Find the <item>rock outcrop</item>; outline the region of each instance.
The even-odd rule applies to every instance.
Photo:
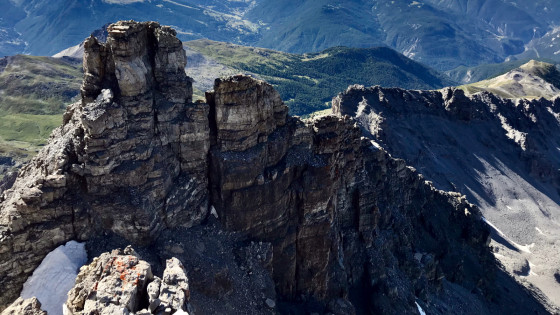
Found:
[[[141,260],[130,247],[123,250],[115,250],[110,253],[105,253],[98,257],[94,258],[92,263],[81,268],[74,287],[68,294],[68,299],[65,305],[66,313],[70,315],[91,314],[172,314],[180,311],[186,312],[189,295],[188,279],[183,266],[176,258],[169,259],[162,279],[153,276],[150,265],[145,261]],[[148,308],[142,308],[148,304]]]
[[[416,301],[432,302],[450,282],[485,304],[492,295],[496,266],[487,244],[489,232],[477,208],[459,194],[437,190],[413,169],[364,138],[356,121],[346,116],[325,116],[306,121],[290,116],[278,93],[267,83],[242,75],[216,80],[214,90],[206,95],[207,103],[192,103],[192,84],[184,72],[185,54],[172,29],[153,23],[127,22],[111,24],[106,44],[91,37],[85,41],[83,100],[69,107],[62,126],[54,131],[49,143],[33,161],[23,168],[12,188],[3,194],[0,212],[0,285],[6,289],[0,293],[0,306],[14,301],[25,279],[52,248],[70,239],[85,240],[111,233],[139,246],[152,243],[159,244],[168,232],[202,224],[213,210],[226,230],[241,232],[248,240],[259,241],[257,261],[272,275],[279,298],[287,303],[307,303],[319,311],[352,314],[356,312],[416,313]],[[136,312],[139,291],[146,292],[150,310],[183,308],[188,298],[188,284],[178,261],[170,260],[164,278],[151,281],[151,270],[133,255],[123,256],[118,253],[103,256],[84,269],[67,305],[75,312],[81,312],[85,305],[98,310],[116,305]],[[89,300],[92,277],[102,273],[96,289],[109,288],[126,281],[128,289],[114,296]],[[232,292],[227,268],[210,282],[217,291]],[[269,310],[282,306],[264,295],[263,302]],[[200,255],[198,249],[179,247],[172,250]],[[256,306],[245,305],[240,312],[252,312]],[[133,267],[143,272],[127,273]]]
[[[41,303],[35,298],[24,299],[20,297],[11,305],[2,312],[2,315],[47,315],[47,313],[41,309]]]
[[[465,252],[459,255],[484,255],[484,246],[488,232],[476,223],[480,214],[467,203],[459,200],[460,196],[446,195],[425,184],[423,179],[401,161],[393,160],[384,152],[373,147],[368,139],[362,138],[359,128],[352,119],[329,116],[321,117],[308,122],[282,116],[276,120],[277,128],[263,141],[253,141],[252,146],[239,150],[231,149],[244,145],[248,139],[244,137],[226,147],[220,145],[221,128],[232,129],[229,123],[240,119],[235,114],[244,111],[258,115],[251,107],[262,100],[247,101],[247,93],[231,94],[237,84],[246,86],[249,78],[235,77],[228,80],[217,80],[213,93],[208,98],[211,106],[218,113],[232,113],[228,116],[217,114],[217,143],[210,152],[210,177],[212,202],[226,228],[245,232],[256,238],[273,243],[274,253],[274,274],[278,289],[283,295],[295,298],[303,294],[320,299],[330,299],[341,294],[346,297],[348,288],[359,285],[364,281],[371,283],[378,279],[392,278],[380,270],[390,270],[399,253],[399,248],[407,248],[444,257],[444,253],[435,254],[436,248],[448,250],[451,244],[439,243],[445,239],[459,239],[442,229],[440,237],[429,236],[427,226],[418,226],[421,217],[427,225],[437,226],[444,222],[456,233],[462,230],[470,236],[460,241],[481,247],[475,252]],[[415,266],[420,274],[428,273],[411,282],[401,293],[414,291],[414,287],[427,287],[427,283],[414,283],[421,278],[435,282],[439,276],[434,270],[422,271],[423,266]],[[391,280],[379,285],[380,296],[397,289]],[[363,266],[374,260],[376,266],[384,266],[369,276]],[[381,234],[386,229],[409,232],[406,236],[388,232],[385,241],[381,241]],[[457,273],[456,265],[449,261],[450,273]],[[278,99],[276,93],[268,97],[265,93],[261,97]],[[403,217],[402,221],[395,223],[395,217]],[[414,243],[414,239],[424,239],[422,243]],[[390,258],[379,253],[386,251]],[[391,204],[399,204],[394,210]],[[260,132],[266,134],[264,127]],[[253,97],[259,97],[258,91]]]

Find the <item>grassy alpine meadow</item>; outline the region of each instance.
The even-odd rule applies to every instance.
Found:
[[[186,47],[199,53],[205,57],[235,71],[253,74],[275,86],[290,109],[290,113],[294,115],[306,115],[319,110],[323,110],[329,107],[332,97],[353,84],[361,84],[366,86],[379,85],[386,87],[399,87],[411,89],[435,89],[454,84],[447,77],[388,48],[383,47],[371,48],[358,48],[336,47],[328,49],[318,53],[306,54],[290,54],[267,49],[235,45],[235,44],[205,40],[197,40],[184,43]]]

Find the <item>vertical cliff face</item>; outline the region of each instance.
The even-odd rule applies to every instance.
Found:
[[[109,36],[106,44],[99,44],[95,38],[88,38],[85,45],[83,98],[80,116],[84,134],[83,153],[79,160],[82,173],[87,185],[87,194],[95,198],[88,205],[97,210],[97,214],[105,227],[122,234],[125,229],[128,238],[137,241],[149,241],[163,228],[197,223],[205,216],[208,208],[206,191],[207,181],[206,157],[209,137],[207,118],[208,105],[192,104],[192,88],[190,80],[184,73],[186,59],[182,44],[175,36],[175,32],[167,27],[161,27],[156,23],[141,24],[124,22],[115,24],[108,29]],[[187,205],[192,208],[187,212],[181,210]]]
[[[270,243],[272,255],[267,265],[280,296],[288,302],[312,302],[322,306],[321,311],[353,314],[356,310],[393,313],[416,313],[415,302],[435,299],[446,283],[453,283],[484,303],[483,293],[489,298],[496,268],[487,244],[489,234],[477,208],[458,195],[437,190],[403,161],[395,159],[363,136],[358,124],[350,117],[326,116],[304,121],[287,115],[287,108],[271,85],[247,76],[236,76],[215,81],[214,91],[207,93],[207,103],[192,103],[192,84],[183,71],[186,60],[180,43],[171,29],[154,23],[119,22],[110,26],[107,43],[100,43],[94,38],[86,39],[84,63],[85,75],[81,101],[69,107],[62,126],[55,130],[49,143],[33,161],[23,169],[12,188],[3,194],[0,212],[0,284],[6,289],[0,292],[0,305],[6,305],[14,300],[26,278],[52,248],[71,239],[85,240],[111,232],[139,245],[163,246],[171,230],[202,224],[214,208],[224,229],[240,232],[247,239]],[[179,252],[197,254],[196,249],[181,247]],[[251,311],[251,305],[243,305],[242,310]]]
[[[292,299],[314,299],[326,301],[339,298],[348,299],[351,290],[358,287],[362,292],[360,298],[372,302],[364,307],[381,312],[408,312],[417,294],[428,295],[438,289],[442,276],[463,283],[471,289],[485,287],[492,278],[481,271],[485,268],[492,270],[492,259],[485,245],[489,233],[480,222],[479,211],[458,195],[450,195],[436,190],[402,161],[390,158],[387,153],[374,147],[369,140],[363,137],[355,121],[346,117],[325,116],[306,122],[290,117],[266,137],[266,129],[251,134],[265,134],[264,140],[254,142],[242,151],[233,150],[241,143],[232,144],[228,147],[214,145],[210,152],[210,181],[212,203],[227,228],[248,233],[251,237],[273,243],[273,269],[278,292]],[[257,113],[251,108],[255,102],[247,102],[247,93],[232,94],[233,86],[249,78],[235,77],[225,81],[218,80],[210,100],[229,98],[229,102],[209,102],[218,112],[237,112]],[[217,122],[217,134],[229,124]],[[235,121],[239,118],[222,116],[222,122]]]
[[[207,94],[211,110],[212,142],[209,161],[211,202],[226,228],[247,233],[250,237],[273,244],[273,274],[279,294],[290,299],[330,301],[340,298],[348,301],[352,289],[361,290],[359,300],[373,301],[361,307],[380,312],[408,312],[417,295],[427,296],[437,291],[443,277],[462,284],[471,289],[488,288],[493,272],[484,273],[482,269],[493,270],[493,260],[485,245],[489,233],[481,222],[478,210],[458,195],[452,195],[436,190],[401,160],[396,160],[364,138],[356,122],[348,117],[323,116],[309,121],[288,117],[277,93],[267,84],[247,77],[238,76],[216,81],[213,92]]]

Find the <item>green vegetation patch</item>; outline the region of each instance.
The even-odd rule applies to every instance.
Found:
[[[60,125],[62,121],[62,115],[44,115],[22,114],[8,114],[0,116],[0,138],[5,142],[24,142],[36,147],[44,145],[52,130]]]
[[[47,115],[62,114],[69,103],[78,95],[82,79],[81,63],[72,59],[59,59],[48,57],[17,55],[0,60],[5,64],[0,72],[0,110],[1,114],[12,113],[17,114],[22,113],[26,114]]]
[[[349,85],[360,84],[367,86],[378,85],[389,87],[400,87],[410,89],[435,89],[454,84],[449,79],[435,71],[424,66],[388,48],[358,48],[336,47],[317,53],[300,55],[285,53],[267,49],[248,47],[226,43],[207,40],[197,40],[184,43],[190,48],[224,65],[238,70],[242,72],[255,74],[275,86],[290,109],[292,115],[304,115],[327,108],[333,96],[346,89]]]
[[[48,57],[18,55],[0,59],[0,155],[6,156],[25,157],[33,156],[47,140],[52,130],[60,125],[62,121],[62,115],[67,105],[73,101],[78,96],[82,78],[82,67],[80,61],[73,59],[59,59]]]

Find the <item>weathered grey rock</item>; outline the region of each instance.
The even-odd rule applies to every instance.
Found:
[[[135,256],[126,254],[120,250],[116,250],[110,253],[105,253],[94,259],[90,265],[82,267],[76,280],[76,284],[68,294],[66,306],[70,314],[126,314],[139,311],[142,304],[141,300],[148,284],[153,278],[152,272],[149,264]]]
[[[166,261],[166,268],[163,274],[160,286],[159,299],[161,301],[159,308],[165,310],[170,308],[174,312],[178,310],[186,310],[187,304],[190,294],[188,280],[185,270],[181,262],[175,258],[171,258]]]
[[[41,310],[41,303],[35,298],[24,299],[20,297],[0,314],[5,315],[47,315],[47,312]]]
[[[158,277],[154,277],[154,280],[150,283],[148,284],[147,291],[149,302],[149,311],[153,312],[154,311],[160,306],[161,302],[161,300],[159,299],[161,283],[161,279]]]
[[[110,253],[104,253],[100,256],[95,258],[91,264],[81,268],[74,287],[68,294],[68,299],[66,303],[67,312],[71,315],[88,314],[170,314],[179,311],[186,311],[190,293],[186,274],[183,266],[179,260],[175,258],[168,259],[162,279],[153,276],[150,265],[145,261],[139,259],[132,248],[128,247],[125,251],[115,250]],[[149,309],[139,309],[149,303]]]
[[[268,136],[275,130],[286,123],[286,116],[289,109],[283,103],[277,91],[270,85],[262,81],[253,79],[247,76],[239,75],[216,80],[213,93],[206,95],[214,103],[216,126],[216,138],[217,144],[221,151],[244,151],[258,144],[266,141]]]

